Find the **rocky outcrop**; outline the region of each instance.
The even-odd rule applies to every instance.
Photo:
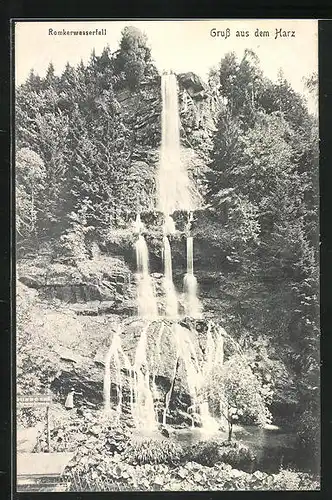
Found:
[[[131,272],[122,259],[99,255],[89,260],[81,262],[76,266],[52,262],[42,263],[37,260],[20,260],[18,267],[18,280],[25,285],[38,291],[40,297],[48,300],[55,299],[74,304],[78,314],[84,314],[84,311],[89,311],[92,316],[94,309],[98,313],[109,311],[112,306],[113,310],[122,303],[124,297],[130,295]]]
[[[123,404],[130,404],[131,370],[135,365],[137,350],[143,332],[146,331],[146,354],[147,364],[143,369],[149,368],[151,380],[154,380],[156,389],[155,396],[157,410],[162,418],[166,395],[169,394],[169,407],[168,422],[180,423],[188,420],[187,409],[191,404],[188,367],[188,363],[202,363],[204,359],[204,352],[206,324],[203,320],[201,334],[200,326],[185,320],[174,329],[171,321],[153,321],[149,323],[136,317],[130,317],[124,320],[114,314],[90,315],[78,315],[72,306],[52,305],[40,297],[34,295],[33,305],[30,309],[30,317],[25,326],[26,331],[33,332],[33,338],[38,339],[38,357],[41,363],[52,360],[56,373],[51,385],[56,400],[63,402],[68,391],[73,387],[82,394],[76,398],[83,403],[97,408],[103,406],[103,384],[107,356],[115,334],[121,323],[120,342],[122,349],[119,353],[120,369],[123,387]],[[119,375],[114,358],[110,360],[111,399],[115,403],[117,399],[116,381]],[[184,343],[182,349],[183,355],[179,360],[178,342]]]
[[[177,77],[181,85],[188,91],[191,96],[197,96],[197,94],[201,94],[202,92],[206,91],[207,87],[206,85],[200,77],[196,74],[192,72],[188,72],[186,73],[182,73],[177,75]]]

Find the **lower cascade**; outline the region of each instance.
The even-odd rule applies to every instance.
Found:
[[[156,429],[161,421],[165,426],[168,422],[168,411],[173,394],[174,384],[181,363],[182,365],[182,378],[190,396],[190,403],[187,408],[187,413],[192,417],[192,426],[198,417],[203,431],[210,432],[217,431],[220,424],[211,414],[209,406],[208,381],[214,366],[222,360],[221,352],[223,348],[223,332],[215,325],[210,322],[205,335],[206,340],[203,357],[198,344],[195,330],[181,325],[179,322],[161,317],[157,320],[149,321],[138,318],[118,326],[112,336],[111,343],[105,358],[104,397],[105,412],[109,412],[111,408],[111,401],[116,406],[119,418],[123,412],[125,404],[129,405],[134,424],[139,430]],[[156,383],[156,370],[161,365],[163,355],[161,351],[163,339],[167,338],[169,350],[173,353],[171,357],[173,366],[166,367],[172,375],[171,386],[161,406]],[[130,326],[135,328],[135,337],[139,328],[140,334],[131,356],[123,351],[122,341]],[[113,392],[111,385],[116,388]]]

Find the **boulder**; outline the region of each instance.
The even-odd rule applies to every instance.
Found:
[[[98,301],[89,301],[89,302],[81,304],[82,303],[70,305],[70,309],[73,311],[78,315],[87,316],[97,316],[99,313],[99,306],[100,302]]]
[[[203,91],[205,91],[207,87],[206,85],[200,77],[196,74],[192,72],[188,72],[186,73],[182,73],[178,75],[177,76],[180,83],[186,90],[193,93],[197,93]]]
[[[54,351],[59,355],[61,360],[68,361],[75,363],[84,362],[84,358],[71,350],[65,347],[61,346],[54,346]]]
[[[43,275],[39,277],[33,276],[28,276],[30,275],[26,276],[23,276],[19,278],[19,281],[23,284],[31,288],[38,289],[42,287],[45,284]]]

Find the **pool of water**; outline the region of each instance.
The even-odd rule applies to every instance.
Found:
[[[283,468],[305,472],[318,472],[318,466],[310,456],[306,456],[298,449],[296,435],[281,428],[274,426],[270,426],[266,428],[261,428],[257,426],[236,426],[233,431],[233,439],[240,441],[249,446],[255,452],[256,460],[245,469],[249,472],[253,472],[258,470],[270,473],[277,473]],[[211,434],[204,433],[200,428],[193,429],[183,429],[175,431],[172,437],[177,441],[183,444],[192,445],[199,441],[217,439],[227,440],[227,433],[221,431]]]

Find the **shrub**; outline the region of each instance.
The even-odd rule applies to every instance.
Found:
[[[17,345],[16,354],[17,358],[16,373],[17,395],[30,395],[38,392],[43,393],[49,389],[51,381],[53,380],[60,367],[57,354],[53,350],[52,343],[45,341],[44,337],[38,330],[38,318],[36,314],[35,308],[37,297],[35,292],[18,281],[16,301],[17,313],[16,331],[17,335],[16,339]],[[17,421],[22,425],[33,426],[41,417],[45,410],[37,409],[24,408],[18,410],[17,417]]]
[[[221,415],[227,420],[228,426],[228,438],[230,442],[232,438],[233,423],[244,422],[256,425],[263,425],[271,422],[272,416],[269,411],[267,401],[270,394],[270,389],[265,395],[261,381],[257,378],[248,364],[241,354],[234,355],[225,362],[221,369],[212,374],[211,380],[209,382],[209,393],[211,401],[215,404],[219,402]]]
[[[277,474],[269,474],[259,471],[252,474],[237,470],[226,464],[216,465],[212,467],[207,467],[194,462],[190,462],[172,468],[168,464],[142,465],[131,465],[109,456],[91,456],[88,460],[88,465],[83,472],[73,471],[67,476],[71,484],[70,491],[152,491],[156,490],[163,491],[205,491],[268,490],[319,490],[319,482],[313,477],[307,474],[290,471],[283,471]]]
[[[298,438],[301,445],[303,449],[313,455],[315,459],[319,460],[318,459],[320,451],[320,426],[319,409],[307,408],[302,414],[299,420],[298,434]]]
[[[150,439],[146,440],[138,441],[129,444],[125,451],[124,456],[127,461],[132,464],[136,464],[140,465],[145,464],[173,464],[177,463],[181,460],[183,453],[182,447],[178,444],[168,440],[157,440]]]
[[[279,473],[273,476],[274,478],[271,487],[272,490],[306,490],[319,489],[319,485],[318,481],[313,480],[310,476],[304,473],[299,473],[294,471],[288,470],[281,470]]]
[[[203,441],[194,445],[189,451],[188,459],[203,465],[211,467],[215,465],[216,463],[221,462],[237,467],[246,465],[253,461],[255,457],[254,453],[246,446],[241,443],[225,441]]]
[[[92,413],[87,412],[82,417],[75,412],[70,413],[59,411],[52,415],[51,442],[53,452],[76,452],[71,465],[76,464],[82,466],[82,459],[92,450],[99,450],[106,455],[112,455],[123,452],[130,437],[130,431],[123,423],[120,425],[115,421],[116,416],[112,415],[104,419],[98,412]],[[47,438],[45,427],[40,437],[37,450],[42,452],[47,450]]]

